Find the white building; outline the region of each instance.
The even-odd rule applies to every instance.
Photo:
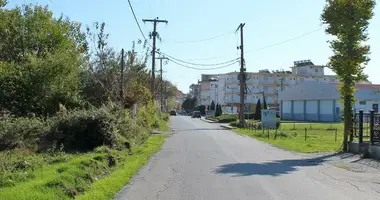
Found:
[[[312,121],[316,121],[339,122],[343,111],[343,107],[340,99],[340,95],[338,91],[338,83],[305,83],[279,93],[280,107],[280,114],[282,119],[289,120]],[[379,111],[380,99],[380,85],[364,84],[358,84],[355,86],[357,90],[355,97],[357,100],[354,106],[354,110],[357,112],[361,109],[365,112],[369,112],[372,108],[376,113]]]
[[[246,112],[253,112],[259,99],[263,104],[263,95],[265,99],[269,107],[279,108],[278,93],[308,82],[324,83],[337,82],[339,81],[337,76],[333,75],[325,75],[324,70],[325,66],[313,64],[310,60],[304,60],[302,61],[295,61],[291,71],[279,71],[259,70],[259,72],[247,72],[248,80],[246,81],[247,89],[247,93],[245,96]],[[210,105],[212,101],[225,106],[228,111],[233,112],[237,112],[240,102],[240,91],[239,72],[230,72],[232,73],[220,74],[203,74],[200,82],[200,101],[197,101],[202,105]]]

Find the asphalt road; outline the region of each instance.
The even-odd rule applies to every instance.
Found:
[[[331,155],[310,156],[282,150],[244,136],[241,136],[226,130],[221,130],[217,124],[211,124],[184,116],[175,116],[171,121],[174,134],[168,138],[161,151],[151,159],[148,165],[142,168],[138,174],[132,179],[130,183],[121,190],[115,199],[132,200],[246,200],[278,200],[282,199],[297,200],[326,200],[333,199],[356,200],[361,199],[370,200],[380,199],[380,173],[376,171],[354,172],[328,164],[327,160]]]

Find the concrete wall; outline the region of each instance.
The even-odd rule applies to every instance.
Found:
[[[296,120],[303,120],[305,119],[304,112],[304,101],[294,101],[293,104],[293,119]]]
[[[280,101],[280,112],[282,119],[287,120],[312,121],[332,122],[339,121],[339,114],[335,110],[337,100],[305,100],[301,101]]]
[[[282,103],[281,101],[280,110],[280,114],[282,119],[287,120],[291,120],[292,118],[292,102],[290,101],[283,101]]]
[[[318,101],[316,100],[314,101],[306,101],[306,120],[313,121],[317,121],[319,120],[318,115]]]
[[[334,112],[335,107],[334,104],[334,100],[321,100],[320,103],[320,121],[326,121],[328,122],[335,121]]]

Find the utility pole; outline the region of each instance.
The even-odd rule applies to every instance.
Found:
[[[160,103],[161,113],[163,110],[163,85],[164,87],[163,82],[163,76],[162,61],[164,60],[168,60],[168,58],[164,57],[160,57],[156,58],[156,59],[160,60]]]
[[[156,32],[157,27],[157,23],[166,23],[167,25],[168,21],[166,20],[160,20],[157,18],[155,19],[145,19],[141,20],[145,23],[146,22],[153,22],[153,31],[152,35],[153,37],[152,62],[152,74],[151,87],[152,97],[154,101],[155,82],[155,58],[156,48],[156,44],[157,30]]]
[[[121,102],[123,102],[124,96],[124,49],[122,49],[121,52],[121,66],[120,81],[120,98]]]
[[[240,63],[240,114],[240,127],[244,127],[245,123],[245,117],[244,113],[245,109],[244,99],[245,95],[245,72],[245,65],[244,56],[243,37],[243,28],[245,25],[245,23],[241,23],[237,29],[236,32],[240,30],[240,41],[241,43],[239,48],[241,52]]]

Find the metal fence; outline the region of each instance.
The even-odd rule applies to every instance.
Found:
[[[359,142],[359,143],[368,142],[372,144],[373,145],[380,145],[380,114],[376,113],[372,111],[368,113],[364,113],[361,109],[359,112],[354,114],[353,123],[353,131],[351,136],[350,137],[350,141],[354,141],[354,138],[358,138]]]

